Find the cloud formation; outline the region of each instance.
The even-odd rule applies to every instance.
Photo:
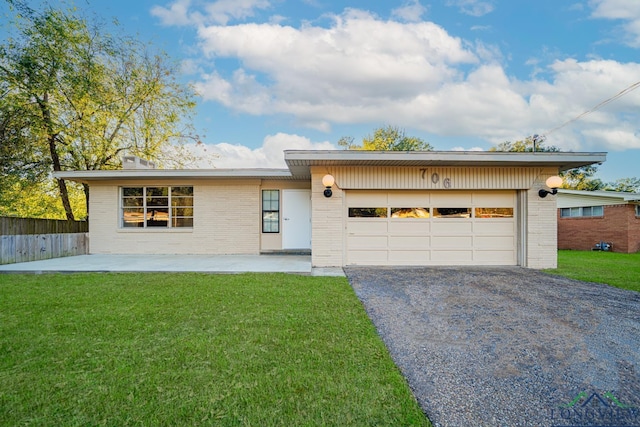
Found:
[[[192,0],[175,0],[169,7],[157,6],[152,7],[151,14],[159,18],[163,24],[168,26],[173,25],[181,26],[190,25],[201,25],[216,24],[225,25],[232,20],[241,20],[249,18],[255,15],[256,10],[261,10],[268,9],[271,5],[269,0],[219,0],[212,2],[208,2],[196,1],[197,5],[202,6],[203,11],[196,11],[190,12],[192,4]]]
[[[281,133],[270,135],[265,138],[261,147],[254,149],[241,145],[235,145],[227,143],[211,144],[207,145],[206,149],[208,153],[217,154],[218,156],[213,162],[216,168],[286,168],[283,151],[288,149],[313,150],[330,150],[338,148],[329,142],[313,142],[309,139],[303,136]]]
[[[548,143],[566,149],[597,147],[605,149],[640,148],[635,115],[640,104],[640,91],[632,93],[601,110],[581,119],[579,127],[555,129],[636,81],[640,75],[640,64],[601,59],[581,60],[565,59],[535,64],[535,74],[525,80],[508,74],[503,54],[497,46],[453,36],[438,24],[418,19],[427,11],[418,0],[410,0],[391,12],[392,19],[385,19],[364,10],[346,9],[340,14],[330,16],[330,23],[323,25],[306,23],[298,27],[283,25],[277,21],[224,25],[225,19],[240,19],[270,6],[267,0],[225,1],[214,2],[203,13],[188,11],[189,0],[177,0],[167,9],[174,11],[177,23],[191,18],[198,29],[199,46],[206,61],[194,86],[204,100],[219,103],[236,112],[255,115],[289,115],[296,123],[327,132],[336,124],[388,123],[444,136],[478,137],[494,144],[550,131]],[[591,0],[592,18],[625,20],[630,35],[636,25],[640,36],[640,3],[636,0]],[[446,3],[470,15],[479,16],[493,11],[494,1],[450,0]],[[216,67],[218,63],[235,65],[230,72],[227,67]],[[220,150],[235,150],[221,145]],[[219,23],[202,24],[206,20]]]
[[[593,8],[592,17],[606,19],[623,21],[622,30],[625,35],[625,39],[626,43],[635,48],[640,47],[640,2],[636,0],[591,0],[590,4]]]

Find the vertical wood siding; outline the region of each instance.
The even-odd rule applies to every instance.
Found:
[[[336,179],[336,185],[343,189],[410,189],[447,190],[470,189],[476,190],[483,189],[526,189],[530,188],[535,179],[541,172],[541,168],[527,167],[513,167],[509,168],[495,167],[471,167],[467,168],[457,167],[428,167],[424,168],[418,167],[329,167],[326,172],[333,174]]]

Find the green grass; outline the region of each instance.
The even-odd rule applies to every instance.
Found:
[[[208,275],[197,274],[78,274],[70,275],[0,275],[0,425],[76,426],[95,425],[219,425],[223,426],[322,425],[348,426],[429,425],[346,279],[275,274]]]
[[[559,250],[558,255],[558,268],[547,272],[579,280],[602,283],[621,288],[640,292],[640,253],[628,254],[592,251],[579,251]]]

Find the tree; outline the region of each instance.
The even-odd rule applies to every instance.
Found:
[[[605,186],[601,180],[595,177],[597,170],[597,166],[591,165],[581,167],[568,170],[560,173],[559,176],[563,178],[563,184],[562,188],[593,191],[601,189]],[[534,152],[534,147],[536,152],[560,152],[561,150],[554,146],[545,146],[543,138],[539,138],[536,134],[534,137],[528,137],[524,140],[512,142],[508,141],[499,144],[495,147],[491,147],[488,151],[511,152]]]
[[[627,192],[640,193],[640,178],[633,177],[631,178],[622,178],[610,183],[606,184],[604,189],[606,190],[622,192]]]
[[[386,151],[430,151],[434,148],[428,143],[419,138],[406,136],[404,131],[397,127],[388,126],[375,129],[373,135],[368,135],[362,139],[362,145],[355,144],[353,137],[343,137],[338,141],[338,145],[346,149],[353,150]]]
[[[73,11],[60,11],[49,7],[40,12],[35,11],[19,0],[7,0],[15,14],[11,24],[17,35],[0,46],[1,117],[0,124],[0,154],[3,159],[2,180],[27,180],[31,182],[52,171],[110,169],[120,168],[122,154],[139,155],[162,164],[177,165],[190,161],[189,157],[176,156],[176,152],[188,138],[196,139],[190,125],[190,113],[195,106],[193,91],[175,80],[177,65],[170,64],[165,53],[152,51],[151,47],[128,37],[105,34],[100,26],[75,16]],[[67,219],[75,218],[66,181],[56,180],[57,188]],[[89,194],[86,186],[84,190],[87,206]]]
[[[561,150],[554,146],[545,146],[544,140],[536,135],[533,137],[528,137],[523,140],[513,142],[507,141],[499,144],[495,147],[491,147],[488,151],[509,152],[558,152]]]

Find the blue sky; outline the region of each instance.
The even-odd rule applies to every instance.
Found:
[[[487,149],[498,143],[537,134],[546,135],[547,143],[569,151],[609,151],[608,160],[600,169],[599,177],[606,181],[640,175],[640,90],[634,91],[564,127],[558,127],[640,80],[640,0],[439,0],[336,1],[332,0],[75,0],[76,7],[106,17],[116,17],[125,31],[157,44],[182,64],[183,80],[194,85],[199,94],[196,126],[207,146],[207,154],[217,153],[216,167],[254,167],[283,166],[282,149],[332,149],[341,136],[353,136],[357,142],[378,127],[388,125],[403,127],[407,134],[423,138],[438,150]]]

